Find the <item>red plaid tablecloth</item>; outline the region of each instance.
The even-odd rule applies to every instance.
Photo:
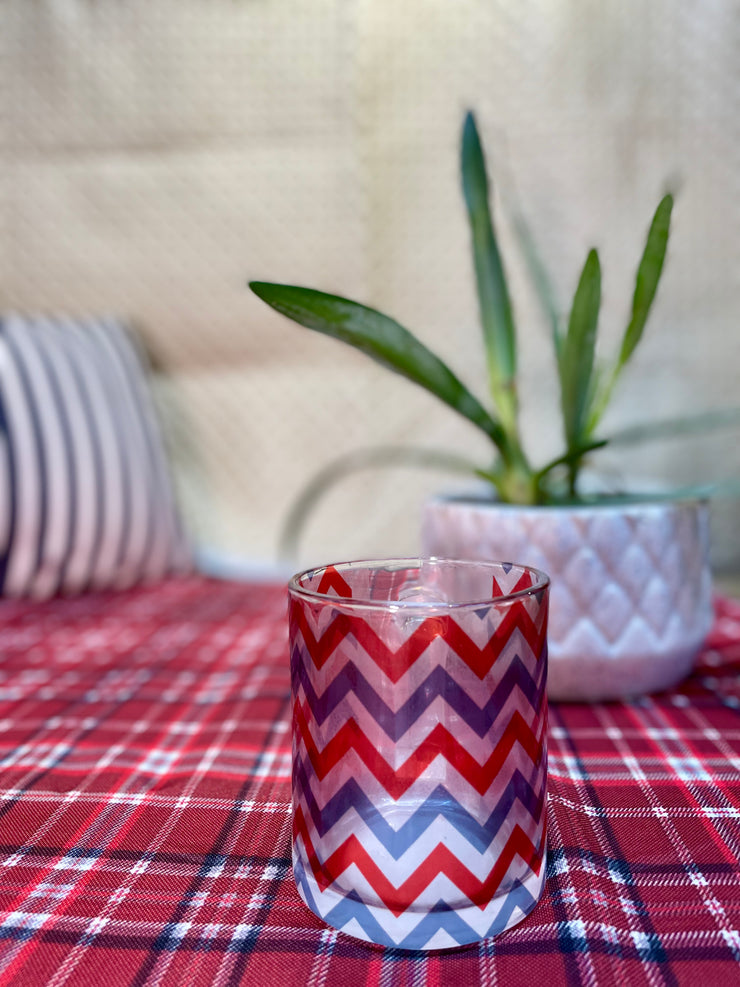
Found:
[[[680,689],[631,704],[551,705],[549,792],[550,814],[548,880],[542,902],[524,922],[498,938],[449,953],[420,954],[370,947],[325,927],[301,904],[290,869],[290,779],[289,690],[284,589],[192,578],[146,589],[36,605],[8,602],[0,604],[0,984],[39,985],[308,985],[312,987],[561,984],[737,985],[740,976],[740,605],[719,600],[717,624],[696,672]]]

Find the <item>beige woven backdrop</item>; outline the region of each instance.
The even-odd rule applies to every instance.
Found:
[[[378,443],[411,443],[467,451],[487,462],[485,442],[433,400],[340,346],[297,328],[271,313],[246,291],[246,279],[287,280],[348,294],[392,313],[442,353],[466,381],[483,389],[482,356],[458,173],[458,140],[465,107],[475,107],[497,181],[497,204],[522,338],[526,432],[538,457],[555,450],[557,401],[547,329],[534,303],[504,216],[514,200],[524,207],[566,308],[589,245],[600,247],[604,272],[603,349],[613,348],[627,316],[634,268],[651,213],[667,183],[679,188],[669,262],[644,347],[616,397],[609,426],[736,402],[740,359],[740,7],[737,2],[541,0],[531,4],[465,0],[5,0],[0,3],[0,287],[2,307],[75,313],[117,312],[135,319],[158,363],[158,381],[186,517],[200,543],[258,561],[273,561],[280,522],[293,496],[314,471],[340,452]],[[439,475],[397,470],[364,473],[331,493],[306,531],[301,560],[415,550],[419,504],[429,491],[456,482]],[[635,481],[644,476],[677,483],[740,474],[737,431],[715,439],[650,446],[638,454],[602,456],[601,465]],[[740,563],[739,507],[726,501],[715,512],[715,560],[720,567]]]

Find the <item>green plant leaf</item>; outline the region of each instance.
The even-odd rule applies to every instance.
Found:
[[[318,471],[303,487],[289,509],[282,528],[279,544],[279,557],[285,559],[296,557],[301,536],[307,521],[317,504],[332,487],[351,474],[359,471],[381,467],[421,467],[467,473],[474,475],[477,471],[475,464],[456,454],[416,447],[378,447],[371,449],[360,449],[338,457]]]
[[[543,479],[555,468],[562,465],[570,465],[581,459],[589,453],[595,450],[603,448],[607,445],[609,440],[605,439],[599,440],[590,440],[555,458],[550,461],[536,473],[536,477],[538,484]]]
[[[697,484],[657,491],[649,491],[595,494],[579,497],[578,502],[585,505],[623,505],[647,503],[660,503],[690,500],[729,499],[740,499],[740,478],[731,477],[709,483]]]
[[[555,354],[559,362],[562,349],[562,331],[560,313],[554,288],[540,254],[530,228],[522,212],[517,212],[513,217],[513,226],[538,300],[543,313],[550,325]]]
[[[515,330],[511,303],[491,217],[488,178],[483,150],[473,114],[469,112],[465,120],[462,138],[461,163],[463,191],[470,224],[477,289],[492,395],[505,429],[515,435],[517,414],[516,375],[517,363]]]
[[[694,434],[698,434],[725,428],[736,428],[740,426],[740,407],[712,410],[692,416],[681,417],[625,427],[611,435],[608,440],[609,444],[615,446],[637,445],[646,442],[668,440]]]
[[[501,426],[444,363],[411,333],[391,318],[375,310],[345,298],[302,287],[253,281],[249,285],[255,294],[277,311],[303,326],[347,343],[379,363],[426,389],[486,433],[504,455],[508,455],[508,439]]]
[[[638,268],[632,306],[632,314],[624,336],[618,362],[621,368],[628,362],[640,340],[660,281],[667,249],[671,216],[674,200],[670,193],[663,197],[657,208],[652,220],[643,254]]]
[[[587,425],[587,434],[592,434],[603,416],[621,372],[632,356],[643,335],[644,330],[657,290],[663,270],[669,236],[671,215],[674,201],[672,194],[667,194],[661,200],[653,216],[642,256],[638,267],[632,305],[631,317],[624,334],[619,355],[610,373],[594,398]]]
[[[592,383],[597,325],[601,298],[601,269],[597,251],[593,248],[588,255],[579,280],[571,310],[567,334],[563,344],[560,365],[561,398],[567,451],[572,452],[584,443],[584,425]]]

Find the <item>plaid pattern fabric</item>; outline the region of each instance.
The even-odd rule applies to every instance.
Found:
[[[553,984],[738,984],[740,975],[740,605],[719,600],[717,624],[695,675],[676,691],[629,704],[550,705],[549,878],[541,902],[521,924],[498,938],[448,953],[410,953],[368,946],[325,927],[299,900],[290,871],[290,773],[289,692],[284,589],[192,578],[147,588],[41,603],[5,600],[0,606],[0,983],[26,985],[282,985],[499,985],[545,982]]]

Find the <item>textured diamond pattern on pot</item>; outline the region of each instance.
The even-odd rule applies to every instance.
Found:
[[[628,595],[633,603],[637,605],[651,577],[654,567],[649,557],[643,548],[637,541],[633,541],[619,558],[613,573],[614,578]]]
[[[648,553],[656,568],[661,569],[664,563],[666,549],[678,535],[678,527],[675,517],[666,512],[649,511],[646,515],[637,519],[635,527],[635,536]]]
[[[422,539],[425,554],[518,561],[543,569],[552,579],[550,622],[550,691],[552,696],[588,698],[629,693],[632,682],[635,693],[671,684],[687,673],[708,629],[711,613],[711,579],[708,566],[708,519],[705,507],[678,503],[639,505],[622,509],[603,507],[582,510],[517,508],[470,503],[435,501],[426,506]],[[593,681],[588,687],[582,684],[589,675]]]
[[[631,618],[634,607],[632,602],[623,588],[613,581],[608,581],[601,591],[596,597],[593,608],[593,621],[605,639],[612,644],[619,639],[627,623]]]
[[[585,534],[585,539],[589,547],[604,560],[619,558],[634,541],[634,526],[631,519],[627,516],[606,514],[591,517],[588,522]]]
[[[538,547],[543,560],[554,556],[565,558],[577,552],[583,542],[583,533],[576,524],[562,525],[552,525],[547,518],[538,519],[534,517],[528,526],[522,525],[520,534],[522,542]]]
[[[567,561],[561,575],[565,582],[559,582],[560,586],[567,586],[568,591],[579,604],[582,613],[595,611],[594,603],[598,596],[599,592],[610,580],[610,575],[606,567],[598,555],[589,546],[582,546],[577,553]]]
[[[640,607],[640,615],[646,623],[658,637],[666,634],[668,624],[673,608],[674,595],[671,591],[670,581],[662,578],[663,574],[656,574],[651,580],[641,600]]]
[[[686,568],[690,563],[680,542],[672,540],[666,544],[663,556],[660,564],[656,564],[656,570],[659,571],[666,584],[671,587],[671,592],[675,595],[683,581]]]

